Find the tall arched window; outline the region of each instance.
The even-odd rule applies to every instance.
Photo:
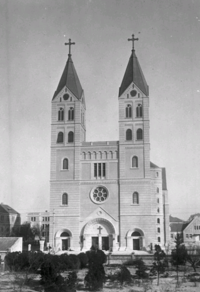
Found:
[[[142,140],[143,138],[143,133],[142,129],[138,129],[137,132],[137,140]]]
[[[67,193],[63,193],[62,198],[62,205],[68,205],[68,194]]]
[[[57,138],[57,143],[63,143],[64,139],[64,135],[63,132],[59,132]]]
[[[160,218],[157,218],[157,223],[160,224]]]
[[[142,112],[142,105],[140,104],[138,104],[136,108],[136,117],[142,117],[143,113]]]
[[[132,140],[132,130],[131,129],[127,129],[126,134],[126,140]]]
[[[132,167],[133,167],[137,168],[138,166],[138,157],[137,156],[133,156],[132,159]]]
[[[134,192],[133,195],[133,204],[139,204],[139,194],[136,192]]]
[[[74,120],[74,108],[72,107],[71,106],[68,112],[68,120]]]
[[[157,187],[157,193],[159,193],[159,187]]]
[[[68,170],[69,164],[68,160],[69,159],[65,158],[63,160],[63,169],[64,169]]]
[[[64,119],[64,109],[62,108],[60,108],[58,112],[58,121],[63,121]]]
[[[71,130],[68,134],[68,141],[69,143],[73,143],[74,141],[74,134]]]
[[[126,107],[126,118],[131,118],[132,116],[132,108],[130,104],[129,103]]]

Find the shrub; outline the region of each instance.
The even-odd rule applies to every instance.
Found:
[[[86,287],[90,289],[91,290],[96,290],[103,287],[103,283],[105,282],[105,273],[104,269],[103,264],[106,260],[106,256],[102,251],[98,250],[96,251],[91,251],[87,252],[87,254],[89,262],[89,269],[87,274],[86,275],[84,280],[85,282]]]
[[[136,275],[140,278],[147,278],[148,276],[147,272],[146,272],[148,269],[145,264],[143,260],[141,259],[136,259],[134,262],[134,264],[136,268]]]
[[[11,252],[13,253],[8,253],[5,257],[5,262],[6,268],[7,268],[11,271],[15,270],[15,267],[17,263],[17,258],[20,252]]]
[[[70,254],[69,257],[71,265],[71,269],[76,270],[80,268],[80,261],[78,256],[73,254]]]
[[[80,263],[80,267],[81,269],[86,267],[88,263],[88,258],[87,254],[82,252],[83,253],[78,254],[78,256]]]
[[[129,270],[123,265],[121,265],[119,269],[116,271],[115,275],[115,279],[119,281],[121,285],[125,282],[128,283],[131,281],[131,274]]]

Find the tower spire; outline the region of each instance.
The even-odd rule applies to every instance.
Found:
[[[134,34],[132,34],[132,38],[129,38],[128,41],[132,41],[132,51],[136,51],[134,49],[134,41],[138,41],[140,39],[138,38],[134,38]]]
[[[71,40],[70,38],[68,43],[65,43],[65,45],[69,45],[69,53],[68,55],[70,58],[71,54],[71,45],[75,45],[75,42],[71,42]]]

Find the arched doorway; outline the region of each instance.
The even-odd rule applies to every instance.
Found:
[[[83,246],[81,246],[85,249],[90,249],[92,246],[99,249],[104,250],[111,250],[115,244],[115,231],[114,227],[111,222],[106,219],[101,218],[97,218],[88,222],[84,227],[82,232],[83,242]]]
[[[141,229],[137,228],[132,229],[134,230],[129,230],[127,234],[127,247],[128,247],[132,250],[142,250],[142,249],[144,246],[144,233]]]
[[[65,251],[70,249],[71,244],[72,234],[69,230],[65,229],[61,229],[63,230],[60,230],[56,233],[55,238],[55,246],[57,250]]]

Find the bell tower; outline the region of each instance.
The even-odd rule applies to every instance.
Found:
[[[149,138],[149,92],[147,83],[144,76],[135,52],[134,43],[139,38],[134,38],[134,34],[128,41],[132,41],[132,51],[119,91],[119,134],[120,156],[120,178],[132,178],[134,175],[145,178],[150,176],[150,156],[149,149],[150,151]],[[133,171],[129,172],[130,167]]]

